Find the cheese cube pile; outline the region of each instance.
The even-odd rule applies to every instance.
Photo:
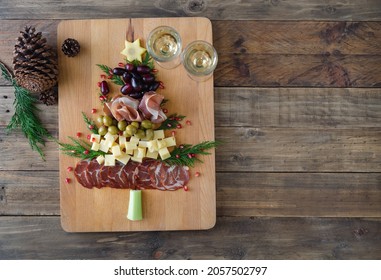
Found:
[[[165,138],[164,130],[155,130],[153,140],[142,140],[134,136],[127,140],[125,136],[112,135],[108,133],[103,137],[97,134],[91,134],[90,138],[92,143],[91,150],[100,151],[107,153],[105,156],[98,156],[96,160],[97,160],[99,164],[105,164],[105,166],[114,166],[116,161],[127,164],[129,160],[137,162],[142,162],[144,157],[155,159],[159,157],[164,160],[172,156],[167,148],[176,146],[176,140],[173,136]]]

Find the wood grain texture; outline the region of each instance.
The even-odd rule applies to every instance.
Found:
[[[190,191],[186,192],[182,190],[172,192],[154,191],[143,191],[143,221],[135,222],[126,219],[130,191],[107,188],[89,190],[81,186],[72,175],[67,173],[67,166],[75,166],[78,160],[60,154],[60,169],[62,224],[65,230],[71,232],[158,230],[175,230],[208,229],[214,226],[216,214],[215,201],[215,165],[214,150],[211,155],[202,158],[203,162],[202,167],[205,171],[204,176],[190,180],[187,184]],[[212,33],[211,22],[205,18],[161,18],[157,19],[138,19],[62,21],[58,28],[58,43],[69,37],[77,38],[83,48],[81,52],[74,60],[65,56],[59,51],[60,80],[59,85],[59,123],[60,141],[68,141],[68,136],[75,136],[78,131],[83,132],[87,130],[80,112],[90,112],[93,107],[102,113],[102,108],[97,94],[101,71],[95,64],[104,64],[113,67],[125,58],[120,53],[124,46],[126,32],[131,25],[136,39],[141,38],[143,47],[148,35],[154,27],[165,25],[173,26],[179,33],[184,45],[196,40],[212,41]],[[178,130],[176,134],[176,142],[194,144],[214,140],[214,111],[213,78],[200,84],[190,79],[184,69],[180,67],[172,70],[165,69],[156,64],[158,71],[157,78],[165,84],[165,90],[159,91],[170,101],[165,108],[171,113],[186,115],[193,123],[191,128]],[[110,85],[110,96],[120,94],[120,87]],[[71,185],[64,182],[67,177],[72,178]]]
[[[175,1],[167,0],[141,1],[109,0],[106,5],[101,2],[93,0],[67,0],[63,2],[59,1],[45,0],[36,2],[31,0],[16,0],[12,1],[1,1],[0,6],[0,18],[7,19],[38,19],[42,18],[51,19],[108,18],[141,17],[168,17],[191,16],[203,16],[212,19],[234,20],[238,19],[243,20],[253,19],[270,20],[380,20],[381,9],[378,0],[369,0],[365,3],[360,0],[343,1],[329,0],[323,2],[318,0],[273,0],[259,1],[251,0],[247,1],[209,0],[187,0]]]
[[[381,22],[277,22],[249,21],[242,23],[238,21],[217,21],[214,25],[214,43],[219,55],[219,63],[215,73],[215,86],[264,86],[268,87],[287,86],[299,87],[303,86],[312,87],[379,87],[381,83],[381,70],[379,66],[381,62]]]
[[[381,173],[238,173],[230,173],[220,172],[216,174],[217,180],[217,216],[241,216],[306,217],[381,217]],[[0,215],[59,215],[59,188],[58,171],[0,171]]]
[[[246,217],[226,218],[218,218],[215,229],[207,231],[166,232],[110,233],[74,234],[66,234],[60,228],[58,217],[0,217],[0,237],[1,259],[133,259],[139,260],[150,259],[218,259],[222,260],[259,259],[381,259],[381,219],[357,219],[307,218],[250,218]]]

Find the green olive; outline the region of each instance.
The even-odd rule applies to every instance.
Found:
[[[106,126],[111,126],[113,121],[112,122],[112,118],[109,116],[104,116],[103,119],[103,124]]]
[[[126,130],[124,131],[123,132],[123,136],[127,137],[125,138],[131,137],[131,134]]]
[[[103,123],[103,116],[99,116],[96,120],[96,121],[98,125],[102,125]]]
[[[104,126],[100,126],[98,130],[98,134],[102,136],[103,136],[107,133],[108,129]]]
[[[119,121],[117,125],[117,126],[120,131],[124,131],[125,130],[127,126],[127,122],[124,120],[120,121]]]
[[[146,133],[145,140],[153,140],[154,134],[154,133],[153,129],[148,129],[144,132]]]
[[[137,132],[137,128],[131,124],[126,127],[126,131],[131,135],[133,135]]]
[[[139,126],[139,122],[134,121],[130,123],[132,124],[131,125],[137,128],[138,129],[140,125]]]
[[[146,129],[151,129],[152,127],[152,122],[148,120],[143,120],[141,124],[142,127]]]
[[[109,126],[108,128],[108,132],[113,135],[119,134],[118,133],[119,131],[117,127],[115,126]]]
[[[140,139],[146,138],[145,137],[145,132],[142,130],[140,129],[139,128],[135,134],[135,138],[136,137]]]

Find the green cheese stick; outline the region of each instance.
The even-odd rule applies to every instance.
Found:
[[[132,221],[138,221],[143,219],[142,214],[142,194],[141,190],[130,190],[130,195],[128,211],[127,218]]]

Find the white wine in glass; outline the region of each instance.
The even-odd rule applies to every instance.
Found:
[[[169,69],[174,68],[180,64],[180,57],[182,46],[181,38],[179,34],[176,30],[171,27],[167,26],[159,26],[150,32],[146,44],[147,50],[154,60],[158,62],[161,67]]]
[[[186,70],[191,78],[197,81],[205,81],[211,77],[217,65],[218,60],[218,56],[216,51],[212,45],[205,41],[198,40],[191,43],[187,46],[182,55],[182,62]]]

